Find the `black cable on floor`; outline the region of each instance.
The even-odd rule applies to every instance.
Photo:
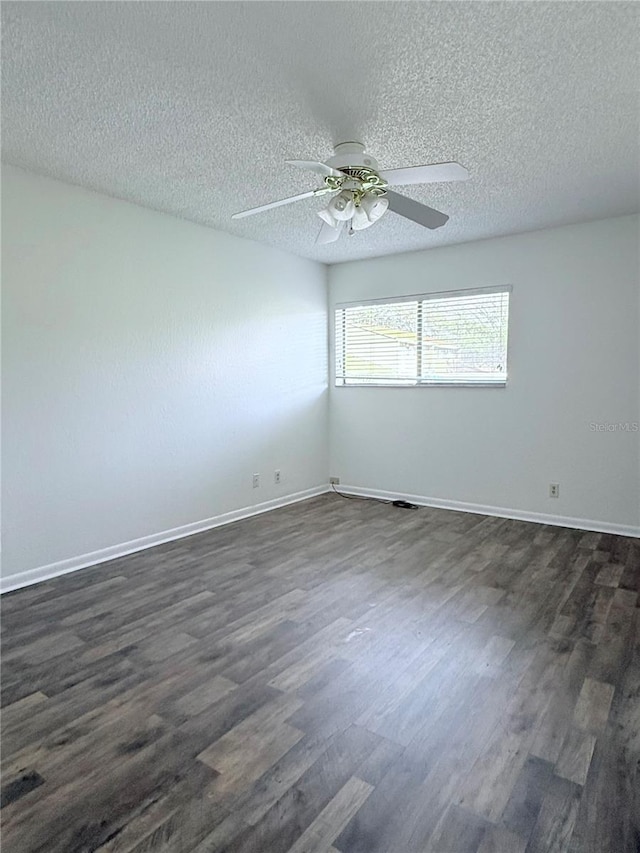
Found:
[[[341,492],[336,489],[334,484],[330,484],[333,492],[344,499],[349,500],[366,501],[370,501],[379,502],[385,504],[391,504],[392,501],[373,497],[352,495],[348,495]]]
[[[336,489],[334,484],[330,484],[334,493],[343,498],[348,500],[371,501],[377,502],[388,505],[392,505],[400,508],[409,509],[418,509],[418,506],[409,502],[401,500],[391,500],[365,496],[349,495],[342,493]]]

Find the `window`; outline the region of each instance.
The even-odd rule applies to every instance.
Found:
[[[482,289],[429,294],[340,305],[335,310],[336,385],[384,385],[403,386],[460,385],[505,386],[507,377],[507,336],[510,287]]]

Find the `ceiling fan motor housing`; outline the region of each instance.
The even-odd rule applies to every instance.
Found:
[[[332,189],[352,189],[360,196],[365,193],[370,193],[377,196],[385,194],[387,183],[378,173],[379,165],[377,161],[367,153],[361,143],[348,142],[335,146],[335,155],[326,162],[327,165],[342,172],[342,177],[331,176],[325,177],[325,184]]]
[[[377,161],[370,155],[366,153],[364,145],[358,142],[345,142],[335,146],[334,151],[334,155],[326,161],[326,165],[336,168],[342,171],[352,168],[362,168],[374,171],[379,171],[380,167]]]

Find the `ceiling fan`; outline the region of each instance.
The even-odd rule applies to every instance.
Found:
[[[307,198],[329,194],[333,195],[327,207],[317,212],[323,223],[316,242],[323,244],[337,241],[345,229],[349,235],[371,226],[388,210],[433,230],[445,224],[450,217],[443,213],[389,189],[390,186],[466,180],[470,177],[468,171],[456,161],[388,170],[381,170],[377,161],[365,151],[365,146],[357,142],[346,142],[335,146],[334,155],[325,162],[298,160],[285,160],[288,164],[317,173],[324,178],[324,185],[314,190],[233,214],[232,218],[238,219]]]

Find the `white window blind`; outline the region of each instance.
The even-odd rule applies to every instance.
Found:
[[[496,386],[505,385],[507,376],[507,336],[510,287],[431,294],[338,306],[335,311],[336,385],[485,385]]]

